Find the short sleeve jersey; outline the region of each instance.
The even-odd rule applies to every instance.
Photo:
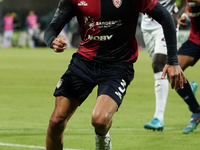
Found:
[[[76,16],[81,29],[81,36],[82,42],[81,42],[77,51],[80,54],[89,59],[104,63],[130,62],[134,62],[137,60],[138,54],[137,42],[135,36],[136,29],[138,18],[139,12],[145,13],[150,11],[154,8],[157,3],[157,0],[60,0],[59,6],[52,22],[56,24],[56,20],[60,18],[64,20],[62,24],[63,26],[70,21],[72,17]]]
[[[200,43],[200,5],[194,2],[191,2],[188,0],[188,8],[190,15],[190,19],[191,27],[190,31],[189,40],[197,44],[198,46]]]

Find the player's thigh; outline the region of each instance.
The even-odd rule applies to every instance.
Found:
[[[178,51],[177,53],[178,55],[179,64],[184,71],[188,66],[192,66],[199,60],[200,56],[200,45],[198,45],[194,43],[191,41],[187,40],[186,42],[182,44],[182,45]]]
[[[120,108],[120,106],[126,93],[128,87],[134,77],[134,72],[133,65],[128,63],[126,64],[115,65],[118,67],[116,69],[115,66],[110,66],[111,70],[110,68],[108,72],[105,71],[101,78],[99,78],[98,87],[98,97],[102,95],[107,95],[113,99]]]
[[[143,31],[143,37],[146,49],[147,49],[148,53],[151,58],[152,59],[153,59],[155,44],[155,38],[152,34],[152,31]]]
[[[163,32],[162,28],[160,28],[156,30],[152,33],[154,35],[155,39],[155,47],[154,54],[160,54],[167,55],[167,50],[166,43]]]
[[[96,85],[83,79],[84,77],[84,75],[82,73],[80,76],[82,75],[82,78],[71,74],[71,71],[67,70],[63,76],[62,76],[57,85],[55,90],[54,95],[55,97],[62,96],[63,96],[70,99],[71,101],[76,100],[78,100],[80,104],[80,106],[92,91],[95,86]]]
[[[63,96],[58,96],[57,98],[56,96],[55,108],[51,117],[51,119],[55,120],[55,122],[64,122],[68,120],[69,120],[69,119],[73,114],[79,105],[80,104],[79,101],[74,99],[72,100]]]
[[[193,66],[193,65],[195,61],[193,57],[185,55],[178,55],[178,58],[179,64],[183,71],[184,70],[188,67],[191,66]]]

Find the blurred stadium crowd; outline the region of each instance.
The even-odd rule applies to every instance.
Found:
[[[0,19],[0,48],[21,47],[29,47],[33,49],[33,48],[38,47],[44,47],[46,46],[43,41],[43,36],[45,28],[43,27],[45,26],[41,20],[40,16],[36,15],[38,14],[33,11],[31,9],[25,18],[23,25],[19,20],[21,19],[19,15],[17,13],[13,12],[7,12],[1,16],[3,17],[1,18]],[[61,32],[61,34],[65,36],[68,40],[69,41],[68,48],[77,47],[78,47],[78,43],[80,42],[79,26],[77,21],[74,17],[65,27]]]

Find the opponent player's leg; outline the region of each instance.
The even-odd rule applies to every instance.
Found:
[[[111,140],[109,132],[109,130],[112,124],[112,118],[115,112],[117,111],[118,107],[117,103],[110,97],[107,95],[100,95],[97,99],[92,115],[92,125],[94,126],[95,130],[96,149],[97,150],[110,150],[112,149]]]
[[[56,96],[55,108],[51,116],[49,123],[46,139],[46,149],[49,150],[62,150],[63,148],[63,132],[65,128],[68,121],[75,111],[79,105],[80,103],[76,100],[70,100],[67,98],[62,96],[58,96],[57,98]]]
[[[183,72],[187,67],[192,66],[195,64],[195,60],[194,57],[189,56],[185,55],[180,55],[182,54],[178,55],[180,66],[182,68]],[[195,96],[197,89],[198,86],[196,82],[192,81],[193,82],[189,82],[189,83],[191,87],[192,92],[194,95]]]
[[[166,64],[167,54],[166,44],[164,39],[164,35],[160,33],[164,32],[161,30],[163,29],[159,29],[152,32],[149,40],[145,40],[145,42],[147,46],[150,57],[151,55],[152,61],[152,66],[154,74],[155,82],[154,91],[155,89],[156,106],[154,116],[154,118],[149,122],[144,125],[144,128],[148,129],[157,130],[163,130],[164,128],[164,115],[167,99],[169,87],[169,83],[167,77],[167,76],[163,79],[161,79],[162,72],[165,65]]]
[[[190,121],[188,125],[183,129],[183,133],[187,134],[187,133],[191,132],[195,129],[198,124],[200,120],[200,108],[198,103],[192,90],[190,83],[187,81],[188,82],[184,84],[184,89],[178,88],[177,92],[183,99],[186,102],[189,107],[189,108],[192,113]],[[189,66],[193,65],[195,61],[193,57],[188,56],[184,55],[178,55],[179,63],[182,69],[184,70]]]
[[[167,77],[167,76],[163,79],[161,79],[162,71],[164,66],[166,62],[166,55],[164,54],[155,54],[154,57],[152,65],[154,73],[155,83],[155,90],[156,106],[153,120],[152,120],[144,125],[144,126],[146,129],[159,130],[163,130],[164,128],[164,114],[167,100],[169,87],[169,83]]]
[[[195,129],[198,124],[200,120],[200,107],[191,88],[191,86],[189,82],[188,82],[184,84],[184,89],[178,88],[177,92],[183,99],[188,105],[190,110],[192,113],[190,121],[188,125],[184,128],[183,133],[187,133],[191,132]],[[198,59],[199,51],[200,47],[197,45],[196,45],[190,41],[186,41],[182,46],[178,52],[178,58],[180,67],[181,65],[182,70],[185,70],[187,67],[192,66],[196,63]]]

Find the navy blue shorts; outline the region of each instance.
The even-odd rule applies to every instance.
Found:
[[[60,96],[65,96],[63,97],[78,99],[81,105],[84,101],[92,91],[94,87],[98,85],[98,89],[97,96],[104,94],[109,96],[120,106],[122,102],[124,95],[125,97],[127,87],[133,79],[134,77],[134,73],[133,64],[131,63],[109,64],[104,64],[96,62],[93,61],[88,59],[77,53],[73,54],[72,59],[68,67],[68,69],[63,75],[59,81],[55,90],[54,95],[55,97]]]
[[[199,60],[200,56],[200,45],[198,45],[193,42],[189,40],[185,41],[187,42],[184,42],[180,48],[177,53],[179,55],[184,55],[193,57],[195,59],[195,63],[194,64]]]

